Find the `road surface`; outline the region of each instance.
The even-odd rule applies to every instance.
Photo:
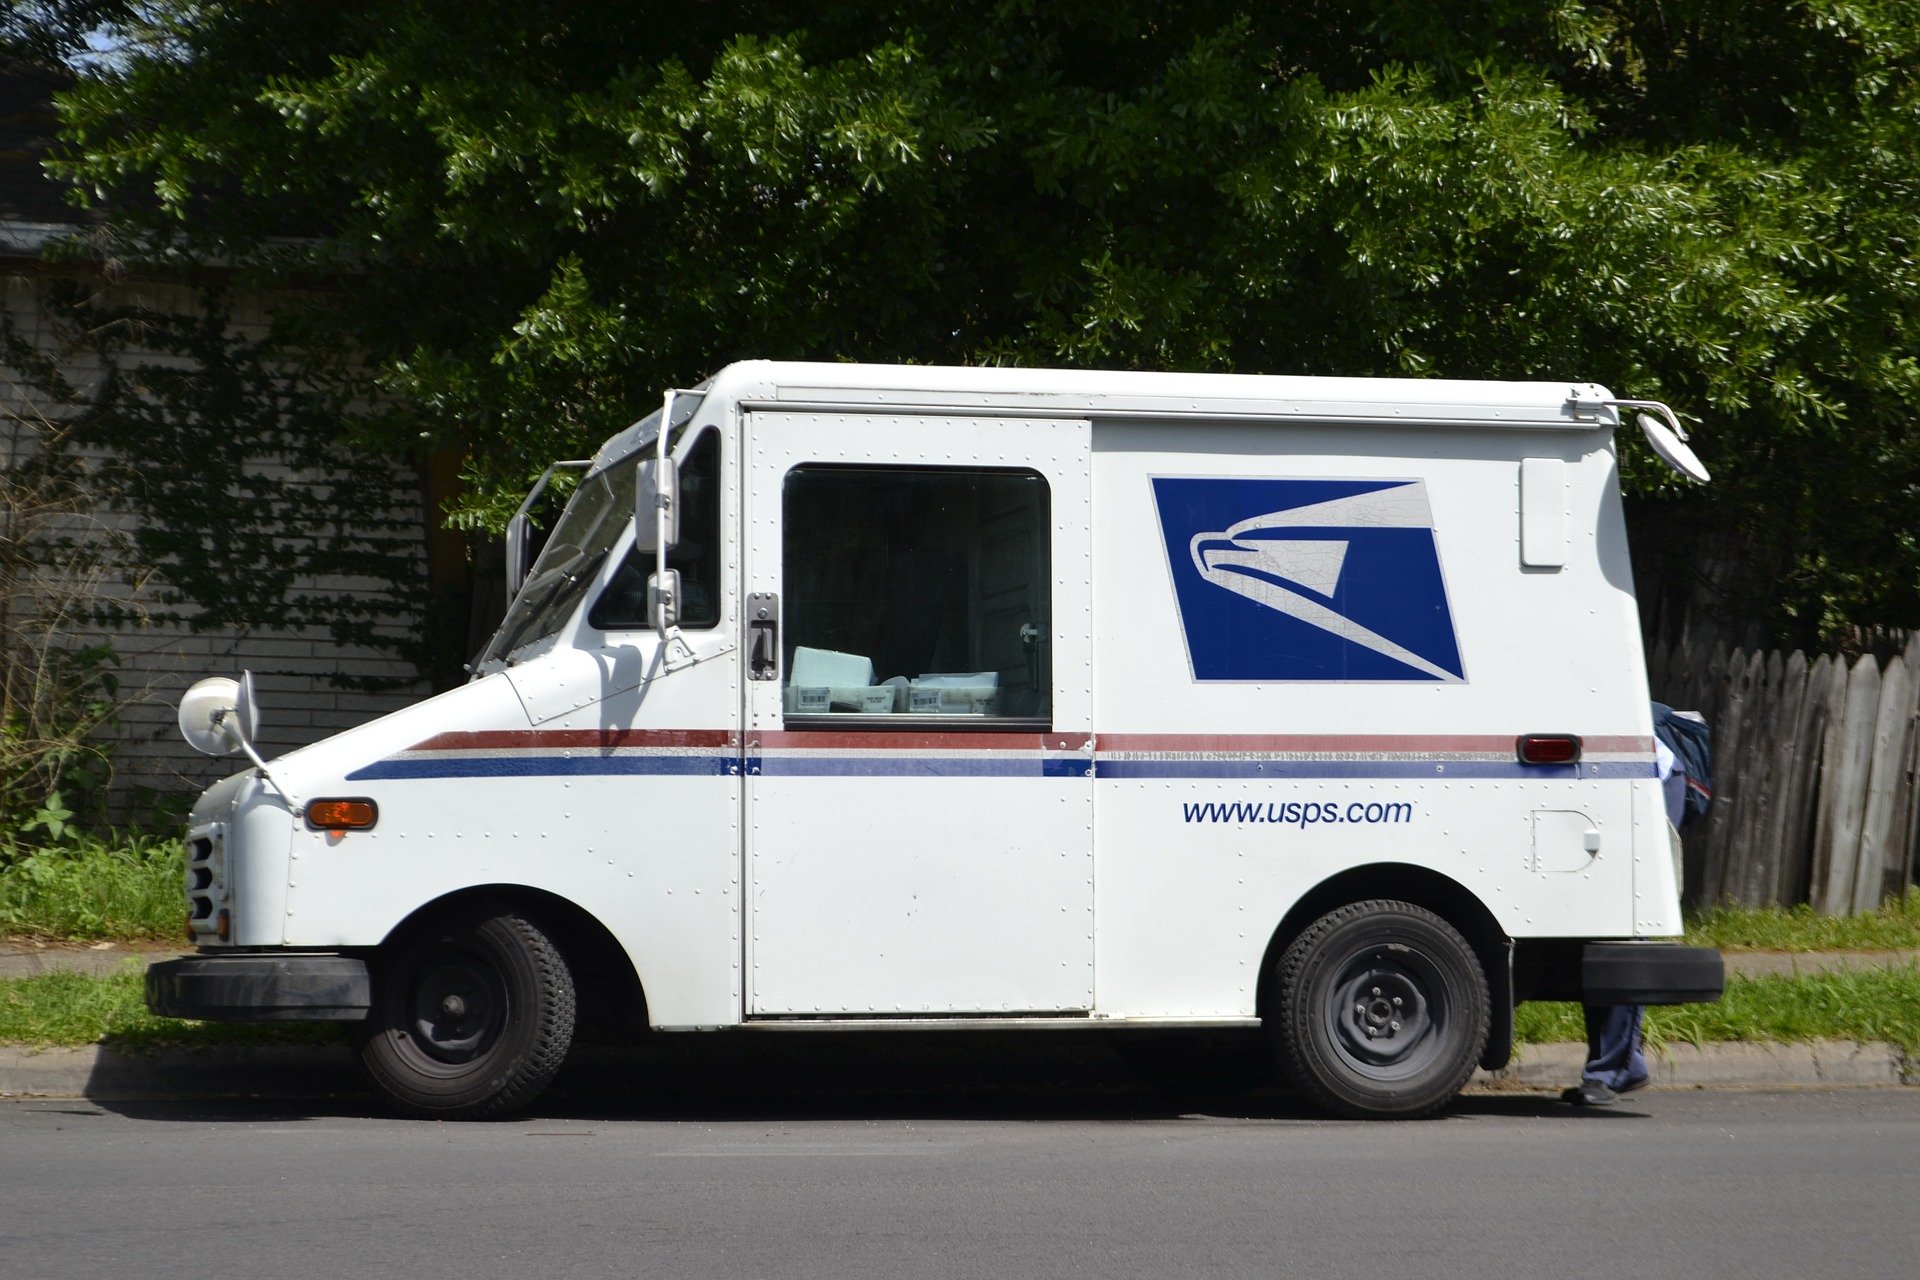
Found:
[[[590,1095],[556,1098],[533,1118],[472,1125],[391,1120],[368,1098],[270,1103],[0,1102],[0,1275],[20,1280],[113,1276],[702,1277],[1188,1276],[1437,1277],[1910,1277],[1920,1266],[1920,1090],[1650,1093],[1611,1111],[1575,1112],[1541,1096],[1467,1098],[1443,1120],[1376,1125],[1321,1119],[1284,1098],[1184,1112],[1137,1094],[1055,1098],[989,1088],[882,1097],[862,1092],[767,1100],[692,1093],[664,1103]]]

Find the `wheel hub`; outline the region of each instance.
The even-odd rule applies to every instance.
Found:
[[[415,1045],[430,1058],[449,1064],[468,1062],[485,1052],[497,1036],[504,1018],[505,1001],[499,978],[490,966],[472,955],[442,953],[418,969],[412,984],[408,1030]]]
[[[1334,991],[1335,1030],[1340,1049],[1359,1062],[1379,1066],[1396,1066],[1417,1053],[1434,1028],[1434,1019],[1421,983],[1399,963],[1386,956],[1371,954],[1359,957],[1347,967]]]

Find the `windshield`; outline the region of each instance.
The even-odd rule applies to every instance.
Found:
[[[632,521],[636,492],[636,459],[630,455],[594,473],[582,482],[565,509],[526,582],[515,597],[507,615],[479,660],[481,664],[501,661],[517,649],[554,635],[572,614],[616,542]]]

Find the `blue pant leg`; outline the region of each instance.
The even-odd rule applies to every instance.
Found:
[[[1640,1045],[1644,1007],[1636,1005],[1601,1006],[1587,1005],[1584,1009],[1589,1058],[1583,1070],[1583,1078],[1597,1081],[1616,1091],[1648,1077],[1648,1070]]]

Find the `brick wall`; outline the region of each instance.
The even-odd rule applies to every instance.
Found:
[[[141,793],[195,791],[240,767],[242,760],[200,756],[185,745],[175,727],[175,707],[180,691],[201,677],[253,671],[263,710],[258,746],[269,758],[416,701],[429,691],[423,676],[410,662],[374,647],[338,645],[324,628],[195,631],[190,624],[153,620],[151,604],[164,579],[143,578],[130,567],[102,584],[107,595],[125,601],[139,617],[125,626],[76,628],[70,638],[77,642],[107,641],[116,648],[125,706],[120,714],[111,807],[118,817],[128,816]],[[57,358],[64,376],[84,391],[96,387],[105,372],[99,356],[75,346],[41,304],[45,269],[36,264],[0,262],[1,301],[18,334],[43,353]],[[426,524],[418,480],[411,467],[392,467],[390,493],[382,494],[383,520],[409,523],[421,533],[399,549],[423,575]],[[165,283],[118,282],[103,289],[99,300],[109,305],[192,309],[196,298],[188,288]],[[67,520],[67,532],[98,544],[129,528],[132,516],[100,509]],[[392,584],[308,574],[298,579],[297,590],[332,595],[392,591]],[[232,312],[233,327],[243,336],[259,337],[268,321],[265,299],[240,299]],[[45,411],[15,378],[0,378],[0,413]],[[270,458],[256,464],[262,475],[314,486],[337,479],[323,472],[300,473]],[[375,633],[403,641],[423,624],[418,610],[375,625]],[[394,682],[393,689],[374,693],[339,687],[342,678]],[[291,557],[302,553],[302,531],[290,529],[278,549]],[[120,357],[159,363],[175,357],[137,350]]]

